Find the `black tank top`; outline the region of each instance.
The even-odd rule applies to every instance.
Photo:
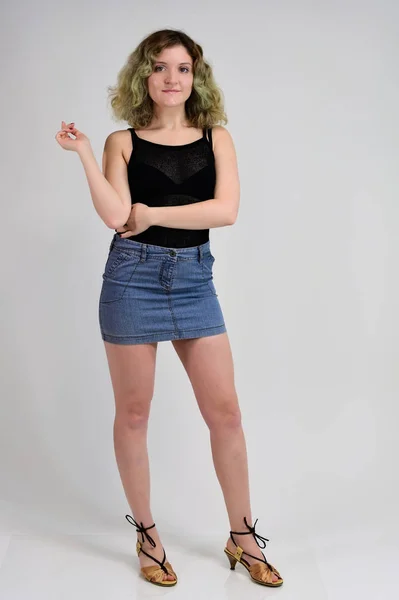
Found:
[[[133,204],[137,202],[141,202],[151,207],[185,205],[214,198],[214,194],[216,179],[215,160],[212,146],[212,129],[204,129],[202,138],[187,144],[174,146],[155,143],[138,137],[134,129],[129,127],[132,137],[133,150],[127,166],[130,191]],[[155,226],[151,226],[142,233],[126,238],[141,242],[160,246],[177,248],[190,247],[202,244],[209,240],[209,229],[193,230]]]

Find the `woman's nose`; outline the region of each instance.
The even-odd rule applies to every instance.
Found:
[[[165,78],[165,82],[169,83],[176,83],[178,79],[178,77],[176,73],[172,72],[168,73],[166,73]]]

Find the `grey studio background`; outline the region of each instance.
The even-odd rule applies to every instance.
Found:
[[[398,3],[386,0],[202,2],[23,2],[1,7],[2,217],[2,358],[0,438],[0,599],[81,597],[101,599],[149,597],[158,590],[136,579],[135,531],[123,517],[129,510],[118,474],[112,442],[114,399],[97,317],[101,278],[113,232],[96,215],[79,156],[61,149],[54,138],[62,120],[71,121],[90,138],[99,165],[106,136],[129,125],[112,121],[106,88],[113,83],[128,54],[148,33],[164,27],[181,28],[201,44],[224,94],[229,128],[236,146],[241,184],[241,208],[235,226],[210,230],[215,263],[214,276],[233,351],[236,379],[248,449],[253,517],[259,519],[257,531],[271,540],[264,553],[286,579],[279,592],[254,585],[245,574],[230,573],[222,551],[230,529],[222,495],[214,472],[208,436],[186,374],[170,342],[159,342],[155,391],[149,427],[152,509],[168,555],[184,581],[173,590],[176,597],[261,598],[382,598],[394,597],[398,525],[398,276]],[[54,561],[50,569],[61,588],[56,595],[48,569],[49,547]],[[80,585],[76,587],[76,564],[82,565]]]

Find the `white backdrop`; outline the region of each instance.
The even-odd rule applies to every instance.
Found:
[[[181,28],[201,44],[225,96],[228,126],[237,147],[241,185],[241,207],[235,226],[211,230],[215,281],[232,345],[237,385],[248,447],[253,517],[259,519],[257,530],[272,541],[294,545],[306,536],[320,537],[381,527],[399,501],[397,420],[398,416],[398,164],[398,4],[392,0],[248,1],[239,7],[226,2],[46,2],[23,1],[2,9],[1,41],[3,61],[2,72],[2,362],[0,438],[0,534],[123,532],[136,537],[124,518],[128,509],[114,458],[112,435],[114,399],[98,322],[98,302],[104,266],[113,232],[96,215],[78,155],[61,150],[54,138],[62,120],[72,122],[89,137],[100,165],[104,140],[111,131],[129,126],[112,120],[106,92],[130,52],[148,33],[164,27]],[[213,468],[207,430],[199,412],[188,379],[169,341],[158,346],[156,384],[149,429],[153,515],[160,532],[197,539],[215,533],[224,545],[230,530],[223,499]]]

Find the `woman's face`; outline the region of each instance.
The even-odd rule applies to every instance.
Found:
[[[192,90],[193,76],[192,58],[188,53],[185,47],[180,45],[164,49],[157,57],[153,67],[153,71],[148,80],[148,89],[150,96],[155,103],[161,107],[172,107],[183,105],[190,95]]]

